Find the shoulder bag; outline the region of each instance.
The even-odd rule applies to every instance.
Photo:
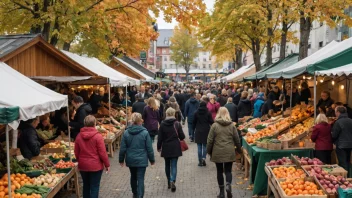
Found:
[[[188,146],[184,140],[180,140],[179,137],[177,130],[175,126],[175,123],[179,123],[177,122],[174,123],[174,128],[177,135],[178,139],[179,140],[182,152],[188,150]]]

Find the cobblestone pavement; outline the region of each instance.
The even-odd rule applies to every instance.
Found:
[[[156,150],[156,142],[153,143],[154,150],[156,158],[156,163],[153,167],[149,166],[147,169],[145,177],[145,198],[210,198],[216,198],[218,193],[218,188],[216,176],[216,168],[214,163],[210,162],[208,157],[207,159],[207,167],[198,167],[197,152],[197,146],[195,143],[191,143],[187,140],[189,147],[189,151],[183,152],[183,156],[179,158],[178,164],[177,181],[176,183],[177,191],[174,193],[167,189],[167,181],[164,170],[164,160]],[[111,170],[109,174],[104,174],[101,181],[100,192],[99,197],[106,198],[133,198],[129,182],[130,174],[128,167],[120,167],[118,160],[118,151],[115,152],[114,158],[110,158],[111,166]],[[234,198],[248,198],[252,196],[252,191],[247,189],[248,187],[248,182],[243,179],[244,175],[244,171],[236,171],[235,165],[233,168],[233,181],[232,186]],[[73,198],[73,195],[67,196],[62,193],[55,197],[62,197]],[[186,125],[183,129],[187,137],[188,135],[188,131]]]

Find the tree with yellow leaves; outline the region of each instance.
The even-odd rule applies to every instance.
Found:
[[[186,72],[186,78],[188,81],[188,76],[191,65],[194,63],[194,59],[198,56],[198,40],[195,34],[195,29],[191,27],[187,28],[181,25],[180,25],[174,29],[174,33],[172,37],[170,38],[171,44],[170,43],[171,55],[171,60],[175,61],[176,65],[177,68],[179,64],[180,66],[184,67],[184,68]]]

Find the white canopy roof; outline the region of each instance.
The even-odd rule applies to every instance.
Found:
[[[255,73],[256,71],[254,63],[249,65],[243,66],[239,69],[237,70],[233,73],[226,76],[222,78],[222,80],[227,81],[234,81],[243,80],[243,77],[249,76]]]
[[[352,64],[349,64],[347,65],[332,69],[320,71],[316,71],[316,75],[319,76],[340,76],[344,75],[348,76],[348,75],[352,74]]]
[[[129,77],[113,69],[106,65],[102,62],[95,58],[85,57],[66,51],[63,50],[61,51],[73,60],[77,62],[84,67],[95,73],[100,76],[104,77],[109,78],[110,82],[110,85],[115,86],[124,86],[129,84],[130,83],[131,85],[135,85],[139,84],[139,80]]]
[[[19,120],[13,122],[9,124],[13,129],[17,129],[20,120],[26,120],[31,119],[36,117],[59,109],[68,105],[68,101],[67,96],[57,93],[37,83],[13,69],[9,66],[2,62],[0,62],[0,88],[1,92],[0,101],[0,108],[5,108],[19,106]]]
[[[190,69],[189,74],[215,74],[223,71],[223,69],[215,70],[217,69]],[[165,69],[164,72],[166,74],[177,74],[175,73],[182,74],[186,74],[186,70],[183,68],[174,69],[170,68],[172,69]]]
[[[321,49],[311,55],[292,65],[288,67],[281,70],[266,74],[268,78],[278,78],[282,77],[287,78],[292,78],[305,72],[308,66],[326,58],[338,53],[352,46],[352,40],[351,38],[338,43],[340,42],[333,41]]]

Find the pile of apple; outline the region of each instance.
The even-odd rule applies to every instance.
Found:
[[[271,161],[265,164],[268,166],[283,165],[292,165],[293,163],[290,158],[286,157],[283,157],[283,158],[275,160],[271,160]]]
[[[316,166],[313,167],[305,167],[305,168],[309,173],[309,175],[314,176],[316,176],[319,181],[319,182],[328,194],[336,193],[339,187],[343,189],[350,188],[352,188],[352,183],[348,182],[343,176],[336,176],[328,174],[328,172],[321,169],[323,168]]]
[[[311,159],[307,157],[303,157],[301,158],[297,156],[294,156],[297,161],[302,165],[323,165],[325,164],[318,159],[316,158]]]

